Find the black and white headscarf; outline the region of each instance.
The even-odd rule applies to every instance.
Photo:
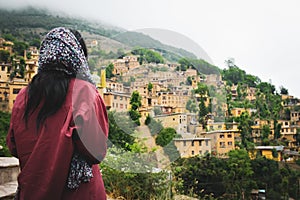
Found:
[[[51,70],[63,71],[67,74],[87,81],[94,84],[91,75],[88,65],[88,63],[80,44],[73,33],[68,29],[63,27],[59,27],[51,30],[46,36],[42,42],[40,49],[39,66],[38,70],[39,72]],[[53,68],[48,66],[54,66],[49,64],[56,64],[56,63],[65,66],[62,68]]]

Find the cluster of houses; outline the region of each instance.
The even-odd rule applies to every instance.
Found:
[[[222,157],[226,156],[229,151],[236,148],[236,143],[240,141],[240,132],[238,128],[238,123],[226,123],[223,121],[215,121],[213,115],[208,118],[205,129],[198,121],[198,114],[189,112],[186,107],[188,101],[192,98],[197,99],[197,95],[192,92],[198,87],[198,83],[202,83],[214,86],[218,91],[222,91],[226,85],[222,80],[220,74],[203,75],[199,76],[196,70],[192,69],[188,69],[185,71],[177,71],[178,64],[155,64],[153,63],[140,65],[137,56],[126,56],[120,59],[110,60],[114,66],[113,73],[116,76],[110,79],[106,79],[105,70],[103,68],[97,73],[101,76],[94,76],[97,83],[98,89],[104,100],[108,110],[114,110],[117,112],[127,112],[130,108],[130,99],[133,91],[138,91],[141,97],[142,105],[139,109],[141,115],[140,122],[143,125],[148,115],[154,119],[161,122],[164,127],[172,127],[183,137],[174,139],[174,143],[182,157],[211,154]],[[36,47],[31,47],[24,52],[25,68],[25,74],[23,77],[17,76],[11,78],[11,71],[13,67],[18,67],[19,59],[14,60],[16,64],[0,62],[0,109],[3,111],[11,111],[15,99],[20,89],[26,86],[37,72],[38,64],[38,51]],[[287,146],[256,146],[252,156],[259,152],[268,158],[280,161],[285,160],[293,160],[298,159],[299,155],[298,151],[300,146],[297,142],[297,130],[300,126],[300,111],[293,111],[289,120],[280,120],[281,125],[281,139],[286,142]],[[274,123],[265,120],[257,119],[252,127],[252,137],[255,142],[260,142],[262,131],[264,125],[269,125],[270,129],[269,139],[274,138]],[[226,101],[216,102],[225,115],[239,116],[244,112],[256,112],[250,109],[238,108],[232,108],[231,113],[227,113],[227,106]],[[290,107],[300,104],[297,98],[283,94],[282,98],[283,106]],[[13,43],[0,39],[0,50],[5,50],[12,53],[12,49]],[[255,100],[255,88],[246,87],[246,98],[250,101]],[[237,98],[237,85],[230,88],[232,99]],[[191,82],[187,84],[188,76]],[[121,78],[122,82],[115,77]],[[207,99],[206,105],[210,104]]]

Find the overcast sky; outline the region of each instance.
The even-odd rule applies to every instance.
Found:
[[[249,0],[245,1],[239,0],[155,0],[87,0],[83,1],[65,0],[53,0],[49,1],[35,0],[0,0],[0,7],[20,7],[26,5],[30,5],[50,8],[57,11],[88,18],[98,19],[111,24],[130,30],[149,28],[158,28],[172,30],[188,37],[197,43],[204,49],[211,59],[214,64],[223,69],[225,67],[224,61],[230,57],[234,58],[237,65],[248,73],[255,75],[268,82],[271,80],[276,87],[282,86],[288,89],[290,94],[300,98],[300,87],[298,83],[298,68],[300,64],[300,17],[300,1],[296,0],[288,0],[284,1],[272,0]]]

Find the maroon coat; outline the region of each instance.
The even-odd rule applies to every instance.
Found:
[[[41,127],[37,132],[36,125],[36,119],[39,108],[30,116],[26,127],[23,117],[25,106],[25,101],[26,89],[22,89],[18,95],[13,108],[9,133],[7,136],[7,144],[12,154],[19,159],[21,171],[18,177],[18,182],[20,191],[19,195],[21,200],[58,200],[62,199],[83,200],[95,199],[99,200],[106,199],[106,195],[102,178],[98,164],[104,158],[106,151],[106,142],[108,134],[108,120],[105,106],[102,99],[93,85],[85,81],[77,79],[71,79],[68,92],[64,105],[55,114],[47,118]],[[78,189],[73,190],[66,188],[66,182],[72,156],[75,149],[87,159],[88,163],[93,164],[93,177],[89,183],[81,183]],[[75,128],[82,139],[74,142],[72,135]],[[75,121],[75,123],[70,122]]]

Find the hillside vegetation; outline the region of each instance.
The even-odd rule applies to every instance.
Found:
[[[162,54],[168,61],[178,61],[181,57],[196,58],[195,55],[185,50],[165,45],[158,41],[153,39],[152,38],[141,33],[133,32],[128,32],[120,28],[106,25],[102,23],[93,21],[54,14],[49,11],[29,7],[22,10],[9,10],[0,9],[0,28],[1,26],[0,34],[11,34],[18,39],[29,42],[35,39],[41,39],[51,28],[62,26],[79,30],[81,32],[85,32],[86,39],[93,39],[97,38],[102,40],[106,40],[105,43],[113,43],[113,45],[120,42],[119,48],[124,48],[124,45],[132,48],[139,47],[154,49]],[[116,46],[115,52],[119,50]],[[109,47],[109,44],[105,45]]]

